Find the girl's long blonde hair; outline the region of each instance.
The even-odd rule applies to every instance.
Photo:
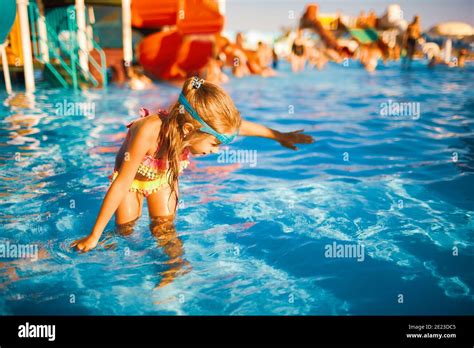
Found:
[[[234,132],[241,126],[241,119],[240,114],[229,95],[220,87],[212,83],[204,81],[199,88],[194,88],[192,82],[192,78],[188,78],[183,85],[182,92],[190,104],[202,119],[211,127],[218,132],[229,134]],[[178,199],[176,187],[178,183],[179,170],[183,152],[189,141],[198,139],[211,135],[198,131],[203,126],[189,114],[178,101],[169,109],[169,116],[163,119],[162,129],[160,135],[159,143],[167,149],[162,156],[168,161],[168,183],[171,189],[170,197],[175,194],[177,203]],[[194,130],[184,138],[183,127],[185,123],[193,124]]]

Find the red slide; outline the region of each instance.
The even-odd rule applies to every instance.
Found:
[[[217,34],[223,29],[224,17],[220,14],[216,0],[133,0],[132,5],[132,25],[139,28],[158,29],[166,25],[172,27],[148,36],[141,41],[138,47],[139,62],[147,72],[160,79],[169,79],[181,77],[183,72],[189,74],[204,67],[213,52],[213,43],[209,38],[209,34]]]

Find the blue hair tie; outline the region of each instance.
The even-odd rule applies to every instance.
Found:
[[[210,134],[214,136],[223,144],[228,144],[233,141],[237,134],[238,130],[233,134],[229,135],[219,133],[210,127],[198,114],[190,104],[182,92],[179,96],[178,101],[183,105],[185,109],[193,118],[199,122],[203,126],[199,130],[206,133]]]

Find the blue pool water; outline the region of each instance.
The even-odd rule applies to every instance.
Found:
[[[132,91],[118,87],[76,94],[62,90],[41,90],[32,99],[20,95],[6,100],[1,109],[0,152],[0,242],[39,246],[39,260],[0,258],[0,314],[115,314],[266,315],[474,314],[474,97],[473,68],[428,70],[422,63],[415,63],[411,70],[402,70],[393,62],[370,76],[355,63],[347,67],[330,66],[322,72],[310,71],[294,76],[284,64],[278,77],[269,79],[254,77],[231,81],[226,87],[244,117],[280,130],[306,129],[317,141],[294,152],[266,139],[238,138],[229,149],[257,150],[257,165],[221,163],[216,155],[192,160],[198,168],[185,172],[181,179],[181,199],[174,242],[175,253],[182,254],[180,265],[171,259],[150,232],[146,208],[132,236],[118,236],[111,221],[103,236],[105,243],[91,253],[79,254],[69,249],[70,242],[89,233],[108,185],[108,177],[127,122],[135,118],[140,106],[155,108],[165,106],[177,97],[178,87],[158,83],[155,90]],[[414,103],[420,107],[419,115],[396,117],[381,113],[381,105],[390,101]],[[63,102],[85,102],[94,107],[93,117],[68,116],[56,111]],[[326,249],[333,245],[363,246],[363,259],[326,257]],[[167,286],[156,287],[166,279]]]

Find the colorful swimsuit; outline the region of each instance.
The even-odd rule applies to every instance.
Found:
[[[154,158],[159,150],[159,145],[158,148],[153,156],[146,155],[140,164],[137,171],[137,175],[133,181],[129,191],[142,193],[145,197],[161,189],[163,186],[168,185],[168,181],[169,173],[167,173],[168,163],[162,159]],[[183,153],[180,163],[180,174],[189,164],[189,150],[186,149]],[[149,110],[142,108],[140,111],[140,118],[131,122],[127,126],[128,129],[136,121],[150,115]],[[109,178],[113,182],[118,175],[118,169],[114,167],[114,172]],[[166,118],[168,115],[167,111],[161,109],[157,112]],[[127,133],[127,140],[130,136],[130,129]]]

